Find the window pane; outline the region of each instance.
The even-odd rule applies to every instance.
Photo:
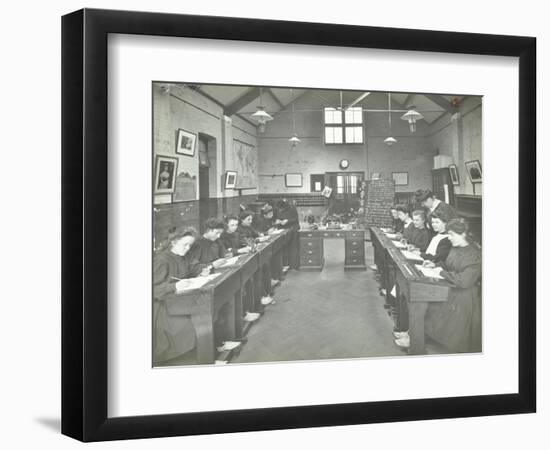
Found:
[[[346,143],[363,143],[363,128],[361,127],[346,127]]]
[[[338,144],[344,143],[343,142],[343,131],[341,127],[337,127],[339,128],[333,128],[334,132],[334,138],[333,143]]]
[[[339,175],[337,177],[337,193],[342,194],[344,190],[343,176]]]
[[[342,113],[341,111],[331,107],[327,107],[326,109],[325,107],[325,123],[328,124],[341,124],[342,122]]]
[[[351,175],[350,178],[350,190],[352,194],[356,194],[357,192],[357,176],[353,175]]]
[[[362,107],[351,107],[346,110],[345,115],[345,122],[348,124],[360,124],[363,122],[362,119]]]
[[[334,143],[334,128],[330,127],[325,127],[325,142],[328,144]]]

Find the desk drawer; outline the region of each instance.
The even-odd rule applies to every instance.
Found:
[[[321,266],[322,260],[323,259],[321,254],[313,255],[305,255],[301,254],[300,257],[300,266],[306,267],[309,266]]]
[[[364,255],[363,257],[351,257],[347,256],[345,260],[345,265],[347,266],[360,265],[364,265],[365,263]]]
[[[340,230],[325,230],[320,232],[321,237],[324,238],[345,238],[346,233],[344,231]]]
[[[311,250],[319,252],[322,247],[322,245],[323,241],[321,239],[317,238],[311,238],[313,239],[305,238],[300,238],[300,251],[301,253],[305,251]]]
[[[365,244],[363,240],[357,239],[346,239],[345,244],[346,252],[353,250],[363,250],[364,253],[364,250]]]
[[[346,239],[357,239],[364,240],[364,231],[347,231],[346,234]]]
[[[346,244],[346,248],[345,257],[348,258],[360,258],[364,259],[365,255],[364,247],[362,246],[354,246],[356,247],[348,246]]]
[[[320,236],[320,231],[314,230],[310,230],[312,231],[300,231],[299,233],[300,239],[309,238],[315,238]]]

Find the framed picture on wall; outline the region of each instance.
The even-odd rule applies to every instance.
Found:
[[[177,173],[178,159],[172,157],[157,155],[155,167],[154,188],[154,194],[170,194],[174,192]]]
[[[395,186],[404,186],[408,185],[408,172],[392,172],[392,177],[395,183]]]
[[[460,183],[459,181],[459,177],[457,167],[455,164],[452,164],[448,167],[452,183],[454,186],[458,186]]]
[[[235,171],[226,171],[225,175],[224,176],[224,189],[235,189],[237,184],[237,172]]]
[[[323,187],[324,183],[324,174],[311,174],[310,177],[310,188],[311,192],[322,192]]]
[[[195,147],[196,143],[197,135],[183,129],[177,129],[176,149],[176,153],[179,154],[193,157],[195,153]]]
[[[301,187],[303,186],[302,175],[301,173],[289,173],[285,174],[285,186],[288,187]]]
[[[469,161],[465,162],[465,164],[471,183],[474,184],[481,183],[482,181],[482,171],[481,166],[479,160],[472,160],[474,161]]]

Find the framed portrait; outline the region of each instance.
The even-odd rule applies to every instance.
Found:
[[[525,413],[536,411],[536,253],[536,157],[536,39],[524,37],[220,17],[84,9],[62,17],[63,222],[72,225],[63,229],[62,320],[62,433],[83,441],[94,441]],[[333,166],[345,157],[366,174],[373,168],[390,174],[393,160],[409,170],[391,173],[396,185],[423,189],[431,183],[432,152],[419,169],[407,145],[386,147],[379,135],[387,133],[389,89],[395,104],[412,93],[422,95],[417,112],[396,105],[395,136],[404,143],[417,136],[424,142],[442,114],[480,124],[483,111],[483,132],[471,130],[477,146],[468,153],[466,167],[472,183],[481,183],[481,162],[517,177],[485,177],[483,198],[471,198],[485,228],[482,250],[470,247],[480,273],[468,289],[494,301],[483,302],[481,348],[473,352],[408,353],[405,331],[388,328],[383,357],[328,354],[301,361],[243,360],[254,334],[247,331],[279,315],[260,313],[298,303],[269,302],[262,279],[271,270],[287,284],[292,277],[282,277],[286,255],[298,257],[291,274],[323,269],[325,238],[341,244],[346,282],[372,286],[384,322],[391,323],[383,302],[398,300],[409,318],[409,349],[418,336],[430,347],[426,312],[435,297],[443,308],[456,300],[459,287],[417,267],[384,230],[369,219],[387,220],[396,195],[391,179],[374,183],[379,191],[366,190],[364,217],[356,217],[357,179],[349,175],[322,190],[334,210],[316,230],[278,230],[252,252],[202,276],[155,281],[155,268],[178,260],[195,236],[189,228],[210,216],[200,206],[200,192],[208,192],[218,208],[236,210],[271,203],[288,207],[294,201],[318,215],[324,214],[317,194],[283,192],[280,176],[285,175],[285,187],[303,187],[303,176],[322,172],[319,160]],[[210,159],[210,167],[199,167],[198,159],[173,156],[174,123],[182,123],[189,102],[198,95],[216,105],[217,116],[196,108],[214,147],[228,152]],[[292,122],[272,113],[274,108],[301,115],[309,113],[293,106],[296,91],[320,89],[332,99],[327,111],[314,111],[323,157],[307,155],[306,137],[292,150],[293,165],[288,164],[288,137],[293,135]],[[348,310],[350,323],[340,330],[352,344],[364,329],[356,326],[364,308],[365,290],[356,295],[337,295],[333,280],[310,273],[315,290],[303,283],[300,299],[316,294],[312,307],[325,311]],[[366,270],[365,257],[384,251],[378,262],[383,270],[386,256],[395,261],[395,282],[381,299],[374,274]],[[224,190],[236,187],[241,165],[254,183],[268,157],[278,176],[266,177],[243,196]],[[177,129],[176,155],[195,156],[196,135]],[[506,207],[510,225],[500,233],[502,216],[495,198],[505,191],[516,193],[518,201]],[[362,108],[381,115],[384,130],[374,136],[363,123]],[[153,360],[160,353],[165,361],[199,358],[204,365],[159,367]],[[188,345],[171,354],[171,341],[152,324],[161,323]],[[506,284],[497,263],[504,238],[508,250]],[[367,157],[355,155],[367,139],[379,140]],[[342,81],[329,66],[355,67]],[[171,204],[153,207],[168,200],[179,177],[180,192]],[[325,329],[309,319],[308,338]],[[221,57],[232,61],[232,71],[218,70]],[[182,80],[181,61],[193,61]],[[273,354],[260,345],[258,352],[267,359]],[[302,137],[302,115],[294,132]],[[223,395],[212,395],[213,386],[223,388]],[[403,372],[415,383],[403,383]]]
[[[303,185],[302,173],[286,173],[285,176],[285,187],[302,187]]]
[[[469,177],[472,184],[482,183],[482,174],[481,165],[479,161],[480,160],[472,160],[474,161],[469,161],[465,162],[466,169]]]
[[[166,194],[174,192],[177,176],[178,158],[157,155],[156,158],[154,182],[154,190],[155,194]]]
[[[310,177],[310,191],[313,192],[321,192],[323,188],[325,176],[324,174],[311,174]]]
[[[448,165],[451,181],[454,187],[455,186],[459,186],[460,184],[458,170],[456,165],[454,164]]]
[[[176,153],[182,155],[191,156],[191,157],[195,155],[195,150],[197,135],[183,129],[178,129],[177,132],[176,149]]]
[[[235,171],[226,171],[224,178],[224,188],[227,189],[235,189],[237,186],[237,172]]]
[[[395,186],[406,186],[409,184],[408,177],[408,172],[392,172],[392,179],[394,180]]]

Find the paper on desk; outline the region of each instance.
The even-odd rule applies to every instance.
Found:
[[[237,256],[234,257],[226,259],[224,263],[220,266],[219,266],[220,268],[232,266],[233,265],[238,261],[239,257]]]
[[[401,249],[405,249],[406,247],[407,246],[399,241],[392,241],[395,246],[396,247]]]
[[[422,261],[424,261],[424,259],[420,256],[412,252],[405,250],[401,250],[402,253],[405,258],[409,260]]]
[[[284,232],[284,229],[278,229],[274,231],[273,234],[280,234]]]
[[[193,278],[185,279],[181,280],[176,283],[176,292],[180,293],[191,290],[200,288],[201,287],[221,274],[215,273],[210,275]]]
[[[258,241],[260,242],[264,242],[268,240],[269,240],[269,236],[260,236],[259,238],[258,236]]]
[[[397,238],[397,234],[391,233],[387,233],[386,231],[385,235],[390,239],[395,239]]]
[[[381,231],[385,233],[391,233],[392,229],[390,228],[380,228]]]
[[[424,267],[421,265],[416,265],[415,267],[422,272],[423,275],[427,277],[439,279],[444,279],[440,274],[440,273],[442,269],[441,267],[430,268]]]

